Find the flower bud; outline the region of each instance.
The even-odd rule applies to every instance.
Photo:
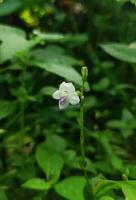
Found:
[[[123,174],[122,177],[124,181],[128,181],[128,178],[126,174]]]
[[[81,70],[83,80],[86,81],[88,74],[88,68],[85,66],[83,66]]]

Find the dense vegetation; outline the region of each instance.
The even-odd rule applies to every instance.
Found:
[[[136,192],[136,115],[136,42],[136,30],[135,26],[136,22],[136,13],[135,0],[129,1],[121,0],[119,1],[111,0],[0,0],[0,114],[0,200],[61,200],[65,199],[72,200],[135,200]],[[81,163],[79,114],[81,105],[70,106],[63,110],[60,110],[57,103],[52,97],[52,95],[63,81],[72,82],[78,91],[81,89],[82,81],[81,66],[87,66],[88,70],[88,75],[84,90],[85,97],[84,102],[85,161],[84,165],[88,178],[87,182],[84,176]]]

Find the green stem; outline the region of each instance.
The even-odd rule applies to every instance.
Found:
[[[81,157],[82,161],[81,159],[81,165],[84,175],[85,178],[88,183],[88,178],[86,168],[85,164],[86,166],[85,159],[85,143],[84,145],[85,141],[84,126],[84,84],[85,82],[83,77],[82,81],[81,94],[80,112],[80,145]]]
[[[24,137],[25,132],[24,134],[25,128],[25,102],[24,101],[20,101],[20,124],[21,136],[20,143],[22,146],[22,140]],[[21,84],[21,86],[24,88],[26,88],[25,79],[26,72],[27,68],[26,65],[21,67],[23,67],[22,75]]]
[[[81,166],[84,176],[84,177],[86,181],[85,192],[85,196],[87,199],[91,199],[90,198],[95,200],[95,198],[93,192],[92,186],[89,181],[89,179],[86,168],[86,164],[85,149],[85,140],[84,123],[84,89],[85,83],[87,80],[88,72],[87,67],[83,66],[85,67],[82,67],[81,71],[82,75],[82,85],[80,93],[80,99],[81,97],[80,106],[80,120],[79,118],[80,126],[80,142],[81,158]]]

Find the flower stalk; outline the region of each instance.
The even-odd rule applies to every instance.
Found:
[[[80,95],[80,100],[81,98],[80,105],[80,115],[79,120],[80,124],[79,122],[80,126],[80,143],[81,159],[81,167],[83,171],[84,175],[85,178],[88,183],[88,178],[86,168],[85,152],[85,141],[84,126],[84,89],[85,83],[87,79],[88,73],[87,67],[82,67],[81,71],[82,75],[82,83]]]

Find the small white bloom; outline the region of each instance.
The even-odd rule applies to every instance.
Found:
[[[71,83],[62,82],[62,83],[59,88],[59,90],[55,91],[53,94],[53,98],[59,100],[59,108],[61,109],[65,109],[69,104],[69,103],[73,105],[75,105],[79,103],[80,101],[80,99],[75,90],[75,88],[73,84]]]

